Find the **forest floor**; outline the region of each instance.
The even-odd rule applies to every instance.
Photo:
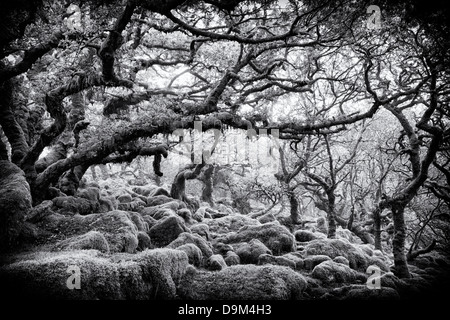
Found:
[[[245,215],[239,213],[224,199],[217,201],[213,207],[206,203],[200,203],[198,208],[189,207],[184,202],[172,199],[166,189],[152,185],[122,185],[107,180],[101,183],[90,183],[81,188],[75,196],[62,196],[43,202],[28,213],[20,248],[3,256],[0,269],[1,290],[10,297],[49,299],[183,299],[324,300],[367,299],[386,300],[428,298],[442,298],[449,284],[450,259],[443,254],[435,251],[417,257],[409,266],[412,278],[400,279],[394,275],[392,254],[375,250],[372,245],[363,243],[354,233],[338,227],[336,239],[326,239],[326,231],[316,218],[305,228],[290,224],[288,218],[268,213],[261,215],[256,212]]]

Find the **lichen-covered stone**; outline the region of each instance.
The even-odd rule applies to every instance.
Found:
[[[180,217],[176,216],[171,216],[160,220],[149,230],[149,235],[153,243],[157,246],[161,247],[167,245],[178,237],[182,233],[188,231],[183,221]]]
[[[255,225],[247,225],[241,228],[236,232],[232,232],[226,235],[217,238],[217,241],[225,243],[231,243],[248,242],[253,239],[257,239],[259,240],[276,255],[280,255],[288,252],[295,251],[296,247],[296,243],[294,237],[287,228],[277,223],[265,223],[267,224]]]
[[[191,243],[195,244],[201,251],[204,259],[206,259],[210,257],[213,253],[212,247],[210,243],[200,236],[196,234],[192,234],[187,232],[182,232],[178,237],[178,238],[173,241],[168,245],[165,247],[175,249],[182,245],[186,244]]]
[[[321,263],[314,267],[312,271],[311,276],[322,281],[326,285],[332,285],[340,283],[353,283],[357,281],[365,282],[368,277],[364,274],[360,273],[343,264],[329,260]]]
[[[109,253],[110,249],[109,250],[109,245],[105,237],[101,232],[95,231],[89,231],[87,233],[70,237],[56,244],[53,249],[56,250],[84,250],[95,249],[101,252],[105,253]]]
[[[203,256],[202,252],[195,244],[191,243],[186,243],[175,248],[178,250],[184,251],[187,255],[188,257],[189,263],[193,265],[193,266],[200,267],[203,265]]]
[[[270,254],[263,254],[259,256],[258,261],[258,265],[270,264],[284,266],[291,268],[291,269],[296,270],[296,263],[293,261],[285,257],[281,256],[274,256]]]
[[[237,245],[236,253],[240,258],[241,263],[248,264],[257,264],[260,256],[264,254],[273,254],[262,242],[257,239],[251,239],[250,242]]]
[[[207,263],[209,271],[210,270],[217,271],[217,270],[221,270],[227,267],[227,265],[222,255],[218,254],[215,254],[208,258],[208,263]]]
[[[221,271],[199,271],[194,268],[189,267],[178,287],[178,291],[182,299],[186,299],[203,300],[207,299],[220,300],[278,300],[301,299],[307,283],[303,276],[289,268],[280,266],[268,265],[261,266],[249,265],[236,265],[222,269]]]
[[[318,239],[322,239],[327,237],[322,233],[317,233],[307,230],[297,230],[294,234],[295,237],[297,241],[302,242],[306,242]]]
[[[227,252],[226,252],[224,260],[225,262],[228,266],[236,265],[240,264],[240,259],[238,255],[234,252],[233,251],[229,251]]]
[[[87,299],[92,300],[103,299],[175,299],[177,295],[176,288],[185,272],[188,265],[188,259],[185,253],[179,250],[161,249],[147,250],[134,255],[122,255],[117,258],[113,256],[109,258],[103,256],[96,250],[68,251],[51,253],[39,252],[28,256],[17,262],[0,267],[1,295],[16,299]],[[79,268],[80,276],[80,289],[70,290],[67,286],[68,279],[72,274],[69,267]]]

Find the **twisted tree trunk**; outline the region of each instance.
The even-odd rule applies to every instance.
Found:
[[[404,219],[404,212],[405,206],[403,205],[392,206],[394,229],[393,246],[393,250],[395,269],[395,273],[398,277],[403,278],[411,278],[406,258],[405,251],[406,227]]]

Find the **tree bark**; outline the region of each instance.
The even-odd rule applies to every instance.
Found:
[[[382,251],[381,240],[381,211],[379,207],[377,207],[374,211],[373,213],[374,225],[375,248],[376,249]]]
[[[293,224],[298,224],[299,222],[299,203],[294,191],[295,190],[289,190],[288,197],[289,197],[290,207],[290,217],[292,221]]]
[[[404,213],[405,205],[400,204],[392,206],[393,216],[394,229],[393,246],[393,250],[395,269],[395,275],[401,278],[410,278],[411,276],[408,267],[405,252],[406,227],[404,217]]]
[[[215,166],[211,165],[204,171],[204,175],[202,181],[204,184],[204,186],[202,190],[202,200],[209,203],[212,207],[214,205],[213,196],[212,194],[213,190],[213,179],[214,167]]]
[[[3,141],[3,136],[1,128],[0,129],[0,160],[9,160],[8,155],[7,147]]]
[[[11,107],[14,103],[14,99],[13,95],[14,89],[14,85],[11,80],[7,80],[2,84],[0,84],[0,124],[11,146],[12,152],[11,161],[16,164],[19,164],[21,160],[27,153],[29,148],[22,128],[18,123],[12,110]]]
[[[328,204],[329,211],[327,212],[328,226],[328,233],[327,237],[331,239],[337,238],[336,237],[336,229],[337,225],[336,224],[336,217],[335,198],[334,191],[330,191],[332,192],[327,192]]]

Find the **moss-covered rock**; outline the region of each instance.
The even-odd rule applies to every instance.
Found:
[[[39,228],[44,235],[46,239],[53,239],[53,242],[66,239],[66,238],[84,234],[90,231],[97,231],[102,233],[107,241],[109,246],[110,252],[123,252],[134,253],[138,245],[138,238],[137,240],[138,229],[131,219],[127,212],[118,210],[105,213],[98,214],[66,216],[56,213],[47,216],[38,223]]]
[[[264,254],[273,254],[262,242],[257,239],[251,239],[248,243],[236,244],[236,253],[240,258],[241,263],[248,264],[257,264],[260,256]]]
[[[149,231],[149,227],[148,224],[139,213],[131,211],[127,213],[133,223],[135,224],[139,232],[140,231],[147,232]]]
[[[208,258],[208,260],[207,265],[209,270],[216,271],[221,270],[227,267],[227,265],[222,255],[218,254],[215,254]]]
[[[345,229],[340,226],[338,226],[336,230],[336,238],[340,239],[344,239],[352,243],[359,244],[363,244],[362,240],[354,233],[351,231],[347,229]]]
[[[119,202],[123,204],[124,203],[129,203],[133,200],[131,195],[129,193],[125,193],[123,194],[118,196],[117,199]]]
[[[228,300],[232,299],[237,300],[277,300],[300,299],[307,283],[304,277],[291,269],[286,267],[270,265],[259,266],[251,265],[235,265],[216,272],[206,271],[199,271],[194,268],[188,269],[178,287],[181,299],[189,299],[202,300],[206,299],[223,300]]]
[[[277,220],[274,214],[270,212],[256,218],[260,223],[264,223],[273,222]]]
[[[399,300],[400,296],[398,292],[392,288],[386,287],[382,287],[376,290],[367,288],[367,286],[363,285],[358,285],[360,286],[355,286],[349,291],[345,297],[345,299],[350,300],[368,300],[372,301],[377,300],[388,300],[390,301],[395,300]]]
[[[108,242],[105,237],[101,232],[95,231],[90,231],[84,234],[74,236],[59,242],[53,248],[53,250],[82,250],[95,249],[101,251],[99,252],[108,253],[110,251]]]
[[[30,299],[165,299],[173,299],[177,297],[176,286],[180,281],[188,265],[188,260],[186,254],[180,250],[159,249],[146,251],[133,255],[127,255],[117,259],[113,256],[109,258],[102,256],[97,250],[69,251],[54,253],[36,253],[25,258],[21,261],[0,267],[0,280],[2,284],[0,290],[3,296],[7,295],[11,298]],[[80,282],[80,289],[69,289],[67,283],[73,283],[69,277],[73,274],[68,267],[79,268]]]
[[[143,201],[139,199],[133,199],[131,202],[121,203],[118,204],[118,208],[119,210],[128,211],[138,211],[142,208],[146,206],[146,203]]]
[[[151,197],[155,197],[160,195],[164,195],[165,196],[170,197],[170,194],[166,189],[161,187],[158,187],[153,190],[152,191],[150,194]]]
[[[327,237],[322,233],[317,233],[307,230],[296,230],[294,234],[296,240],[300,242],[307,242],[318,239],[323,239]]]
[[[314,267],[312,271],[311,276],[322,281],[323,284],[328,285],[333,285],[341,283],[353,283],[357,281],[365,282],[367,280],[367,276],[352,269],[340,263],[329,260],[321,263]]]
[[[369,265],[375,264],[381,268],[382,270],[389,271],[389,267],[385,264],[390,260],[379,251],[370,249],[369,245],[363,245],[353,244],[344,239],[319,239],[317,240],[313,240],[307,243],[304,250],[305,254],[309,256],[320,255],[325,255],[333,259],[336,257],[341,256],[347,259],[351,268],[362,272],[365,272]]]
[[[370,289],[365,285],[357,284],[353,284],[333,289],[327,293],[322,296],[323,299],[344,300],[355,300],[359,301],[366,300],[374,301],[381,300],[396,300],[400,299],[399,293],[395,290],[389,287],[382,287],[379,289]]]
[[[208,225],[211,232],[216,233],[223,234],[231,232],[235,232],[245,226],[258,225],[262,224],[258,220],[250,218],[246,216],[238,214],[233,215],[229,215],[221,218],[213,219],[204,219],[203,222]]]
[[[76,195],[79,197],[84,198],[88,200],[95,201],[99,201],[100,197],[100,189],[95,187],[89,187],[85,189],[80,189],[78,190]]]
[[[325,261],[329,261],[333,260],[328,256],[324,255],[313,255],[315,256],[310,256],[305,258],[303,261],[303,268],[308,271],[309,271],[313,270],[316,266]]]
[[[234,251],[234,247],[229,244],[225,244],[221,242],[213,242],[214,252],[224,255],[229,251]]]
[[[332,260],[338,263],[345,264],[343,265],[349,266],[349,262],[347,258],[340,256],[338,256],[336,257]]]
[[[69,196],[60,196],[52,199],[53,203],[53,210],[59,213],[66,215],[76,215],[74,214],[86,215],[94,213],[98,211],[99,207],[99,202],[79,197]]]
[[[146,249],[151,248],[153,247],[151,241],[151,240],[147,233],[143,232],[144,231],[139,231],[137,236],[138,242],[138,248],[136,248],[140,251],[144,251]]]
[[[183,251],[187,254],[189,263],[196,267],[201,267],[203,264],[203,256],[202,252],[195,244],[191,243],[188,243],[181,245],[175,249]]]
[[[296,247],[296,243],[294,237],[287,228],[277,223],[266,223],[268,224],[254,225],[248,225],[241,228],[236,232],[232,232],[216,239],[219,241],[225,243],[231,243],[248,242],[253,239],[257,239],[259,240],[276,255],[280,255],[288,252],[295,251]]]
[[[294,270],[296,270],[296,264],[294,261],[283,256],[274,256],[270,254],[263,254],[259,256],[258,261],[258,265],[270,264],[289,267]]]
[[[304,269],[304,261],[302,257],[298,255],[296,255],[292,253],[288,253],[281,256],[292,261],[295,263],[295,270],[300,270]]]
[[[182,245],[190,243],[195,244],[201,251],[204,259],[206,259],[213,255],[212,245],[203,238],[196,234],[193,234],[186,232],[179,234],[178,238],[173,241],[168,245],[165,247],[175,249]]]
[[[185,226],[184,222],[180,217],[176,216],[170,216],[160,220],[149,230],[149,235],[153,243],[157,246],[161,247],[167,245],[178,237],[182,233],[188,231],[187,227]]]
[[[191,232],[194,233],[195,233],[201,236],[207,240],[209,240],[211,237],[209,231],[209,226],[205,224],[201,223],[199,223],[190,227]]]
[[[143,196],[148,197],[154,189],[154,186],[148,185],[144,186],[136,186],[132,188],[132,191],[138,194]]]
[[[153,218],[153,219],[160,220],[164,218],[166,218],[170,216],[177,216],[176,212],[174,210],[167,208],[161,208],[160,206],[157,206],[153,207],[149,207],[139,208],[138,211],[142,216],[149,216]]]
[[[147,206],[151,207],[160,205],[173,201],[173,198],[163,195],[159,195],[157,196],[149,196],[147,199]]]
[[[105,198],[100,198],[98,202],[99,204],[98,213],[103,213],[111,211],[116,210],[118,209],[118,205],[116,203],[109,199]]]
[[[186,208],[183,208],[178,210],[177,209],[176,214],[179,216],[185,221],[186,225],[190,225],[194,223],[194,221],[192,218],[192,214],[190,210]]]
[[[225,262],[228,266],[236,265],[240,264],[240,259],[238,255],[234,252],[233,251],[229,251],[227,252],[226,252],[224,260]]]

